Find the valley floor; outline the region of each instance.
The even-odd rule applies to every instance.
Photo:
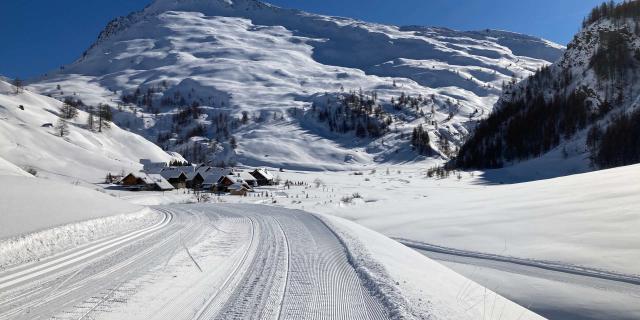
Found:
[[[164,193],[103,190],[115,202],[142,205],[163,205],[157,208],[173,219],[163,227],[137,240],[130,229],[116,228],[118,235],[95,235],[62,256],[19,265],[0,274],[0,288],[10,288],[9,294],[0,297],[2,313],[22,309],[8,318],[37,314],[70,316],[77,319],[87,313],[93,318],[111,318],[115,315],[135,315],[127,318],[198,317],[204,313],[206,318],[244,318],[243,310],[262,310],[284,318],[312,312],[314,318],[334,318],[355,308],[359,313],[348,317],[377,318],[430,317],[434,319],[532,319],[538,316],[525,312],[503,296],[550,319],[637,319],[640,315],[639,226],[640,184],[636,182],[640,165],[559,178],[511,185],[489,184],[480,173],[464,173],[444,179],[426,178],[426,169],[415,166],[391,166],[339,172],[280,172],[280,179],[294,181],[294,186],[261,187],[247,197],[212,196],[206,204],[170,204],[195,202],[194,195],[182,190]],[[76,250],[105,247],[108,254],[96,258]],[[151,301],[172,301],[158,310],[146,305]],[[363,227],[367,227],[408,244],[413,250]],[[235,281],[225,297],[217,293],[228,281]],[[125,237],[113,251],[106,243]],[[161,223],[144,213],[141,221]],[[58,268],[60,262],[71,261],[71,268]],[[60,305],[56,299],[67,299],[72,302]],[[493,182],[502,173],[491,172]]]

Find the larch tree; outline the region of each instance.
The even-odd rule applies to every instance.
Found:
[[[58,118],[55,128],[56,130],[56,134],[60,136],[61,137],[63,137],[69,134],[69,127],[66,120],[62,119],[63,118]]]

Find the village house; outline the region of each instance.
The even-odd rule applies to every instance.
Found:
[[[149,174],[142,172],[138,172],[136,173],[131,173],[127,175],[119,181],[119,184],[123,186],[126,189],[132,191],[169,191],[175,189],[165,178],[158,174]]]
[[[182,168],[178,167],[169,167],[161,170],[159,174],[167,180],[174,188],[179,189],[187,187],[187,176]]]
[[[248,192],[252,190],[248,188],[247,187],[245,183],[237,182],[227,187],[227,189],[230,195],[241,196],[247,196]]]
[[[148,159],[140,159],[139,163],[143,165],[143,171],[148,172],[157,172],[162,169],[166,167],[167,167],[167,163],[161,162],[153,162],[152,160]]]
[[[194,171],[186,174],[187,175],[187,179],[186,184],[187,188],[195,189],[199,189],[201,188],[203,184],[205,179],[203,175],[199,172],[198,171]]]
[[[230,168],[225,168],[213,167],[203,164],[198,166],[188,165],[180,165],[168,166],[163,163],[158,163],[145,159],[141,159],[140,162],[145,167],[145,172],[137,174],[130,174],[122,180],[122,184],[126,186],[130,189],[147,190],[166,190],[170,185],[172,190],[174,188],[188,188],[199,190],[224,193],[227,192],[233,195],[245,195],[249,192],[252,192],[254,187],[269,185],[275,184],[274,177],[267,169],[262,168],[251,171],[236,171]]]
[[[263,168],[264,169],[257,169],[249,173],[256,179],[258,186],[273,185],[274,183],[274,178],[272,174],[267,170]]]
[[[258,185],[257,179],[252,175],[248,172],[243,172],[245,171],[236,173],[236,176],[246,183],[251,187],[257,187]]]
[[[224,168],[209,167],[203,171],[199,172],[204,176],[204,180],[202,184],[202,190],[206,190],[215,192],[222,191],[220,187],[220,182],[222,178],[228,175],[232,175],[232,170]]]

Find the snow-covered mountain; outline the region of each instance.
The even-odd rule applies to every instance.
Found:
[[[491,30],[463,32],[440,28],[389,26],[280,8],[254,0],[156,0],[143,10],[114,20],[103,31],[96,42],[75,62],[32,82],[30,88],[59,99],[72,95],[87,104],[109,103],[116,111],[115,123],[141,134],[166,149],[181,151],[189,159],[239,162],[249,165],[265,165],[310,169],[336,169],[375,162],[403,162],[431,156],[444,159],[453,154],[475,123],[488,115],[497,99],[503,82],[524,78],[560,57],[564,48],[548,41],[509,32]],[[426,133],[418,139],[411,139],[413,129],[422,124]]]
[[[42,176],[70,180],[82,179],[92,183],[100,182],[108,172],[117,173],[123,170],[136,170],[140,168],[139,159],[144,158],[167,162],[176,157],[165,152],[157,146],[140,136],[112,125],[101,132],[89,130],[86,125],[88,114],[79,110],[77,117],[66,121],[67,131],[63,138],[59,135],[60,109],[63,104],[57,100],[27,91],[16,93],[14,86],[0,80],[0,155],[0,173],[14,175],[25,175],[25,169]]]
[[[498,167],[528,160],[518,165],[530,169],[545,164],[558,174],[585,171],[595,168],[616,167],[640,162],[640,111],[638,107],[640,88],[639,84],[640,74],[640,1],[630,1],[619,4],[605,4],[595,9],[585,21],[583,28],[568,46],[561,60],[520,83],[508,85],[497,105],[496,110],[487,120],[480,125],[474,135],[462,148],[457,161],[459,166],[481,168]]]

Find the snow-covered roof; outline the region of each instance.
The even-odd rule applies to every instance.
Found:
[[[121,182],[127,177],[130,175],[137,179],[143,180],[142,181],[146,184],[151,184],[153,183],[153,179],[151,179],[147,173],[141,172],[131,172],[130,174],[123,177],[119,182]]]
[[[232,183],[234,183],[243,182],[241,181],[243,180],[238,177],[232,174],[228,174],[224,176],[229,179]]]
[[[152,180],[154,184],[158,186],[160,190],[173,190],[174,188],[166,179],[159,174],[147,174],[148,178]]]
[[[188,180],[192,180],[198,175],[204,176],[201,172],[195,171],[190,172],[186,173],[187,179]]]
[[[247,172],[241,172],[237,173],[237,176],[244,181],[255,181],[256,179],[254,176]]]
[[[166,179],[172,179],[179,178],[181,174],[185,174],[186,176],[185,170],[181,167],[169,167],[171,168],[166,168],[162,169],[159,173],[161,175]]]
[[[263,176],[265,179],[269,180],[273,180],[274,178],[272,174],[266,169],[264,168],[259,168],[261,169],[257,169],[253,172],[256,172]]]
[[[225,176],[221,173],[214,173],[216,172],[208,174],[204,177],[203,185],[212,185],[217,184],[221,177]]]
[[[228,187],[229,190],[232,191],[247,190],[248,190],[245,185],[239,182],[236,182]]]

